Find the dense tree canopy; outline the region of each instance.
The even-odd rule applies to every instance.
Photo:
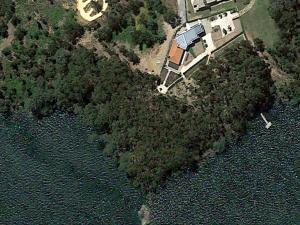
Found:
[[[202,159],[202,154],[208,150],[220,151],[224,148],[226,141],[236,138],[243,129],[246,121],[258,110],[266,108],[270,101],[272,83],[270,77],[270,72],[267,66],[248,42],[243,42],[226,51],[220,59],[214,61],[208,66],[201,66],[195,75],[196,87],[191,89],[195,97],[192,103],[172,97],[158,95],[156,88],[158,77],[136,71],[132,71],[129,66],[113,54],[109,58],[97,55],[91,50],[84,48],[76,43],[84,31],[71,16],[54,26],[48,20],[21,18],[21,24],[24,31],[18,35],[9,48],[3,50],[0,60],[0,112],[8,112],[18,110],[29,112],[38,117],[49,115],[59,108],[78,114],[89,124],[95,127],[106,143],[105,152],[116,159],[119,167],[127,172],[132,179],[134,184],[150,190],[156,187],[171,174],[177,171],[193,167]]]
[[[161,28],[161,24],[162,22],[160,18],[162,14],[164,19],[174,27],[178,25],[178,19],[175,13],[170,9],[169,9],[162,4],[161,0],[149,0],[143,1],[129,0],[126,4],[124,1],[116,0],[110,0],[109,3],[111,7],[107,15],[106,21],[100,27],[97,32],[97,38],[101,41],[111,41],[113,37],[113,34],[118,35],[121,31],[127,30],[127,36],[132,36],[133,43],[141,46],[145,44],[148,48],[156,43],[161,43],[165,38],[164,32]]]
[[[283,91],[287,96],[285,96],[297,102],[300,102],[300,2],[297,0],[274,0],[270,9],[271,16],[272,16],[280,29],[280,40],[272,51],[272,52],[281,68],[289,74],[293,76],[294,80],[290,86],[286,86]]]
[[[57,109],[64,109],[76,112],[87,122],[98,129],[99,133],[103,135],[106,143],[105,153],[116,158],[121,168],[127,171],[129,176],[133,178],[134,183],[148,189],[152,189],[173,172],[190,167],[198,162],[205,151],[209,149],[220,150],[224,144],[224,140],[236,137],[239,132],[243,130],[244,122],[258,109],[265,108],[269,101],[271,81],[268,69],[248,43],[244,43],[227,52],[224,58],[214,62],[210,67],[201,67],[196,79],[199,86],[194,92],[198,99],[193,103],[194,107],[174,98],[154,95],[156,77],[130,70],[129,66],[114,57],[110,59],[96,56],[93,52],[81,47],[65,46],[59,45],[49,54],[33,45],[27,46],[16,40],[11,48],[5,51],[5,56],[1,62],[3,67],[1,87],[1,111],[24,109],[38,116],[47,115]]]
[[[198,87],[193,90],[197,100],[191,106],[174,98],[154,95],[148,91],[153,90],[154,78],[138,73],[122,73],[121,77],[111,71],[109,75],[102,77],[91,98],[91,102],[81,109],[80,114],[92,124],[99,128],[105,134],[105,138],[108,144],[105,150],[108,154],[113,155],[119,160],[119,166],[127,171],[129,176],[133,178],[135,184],[140,185],[147,189],[155,187],[170,174],[180,169],[189,168],[201,160],[203,153],[210,149],[218,151],[224,147],[224,141],[234,139],[244,128],[245,122],[258,110],[266,108],[270,102],[272,83],[269,70],[248,42],[244,42],[234,48],[227,51],[222,59],[216,61],[208,67],[201,67],[196,77]],[[118,82],[117,87],[113,82]]]
[[[3,38],[7,37],[8,33],[7,32],[8,27],[7,24],[9,21],[13,16],[15,10],[14,6],[14,2],[11,0],[3,0],[1,1],[0,14],[0,39]]]

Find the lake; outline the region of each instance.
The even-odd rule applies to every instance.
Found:
[[[165,187],[148,196],[146,201],[142,194],[131,186],[125,174],[119,171],[113,161],[103,154],[91,129],[83,125],[75,117],[61,113],[39,121],[22,115],[15,115],[8,119],[0,116],[0,224],[52,224],[133,225],[140,224],[137,212],[144,202],[150,209],[151,225],[271,225],[291,225],[300,224],[299,213],[300,185],[299,181],[300,165],[300,109],[291,106],[276,104],[266,116],[274,124],[270,130],[264,129],[265,125],[260,116],[249,123],[249,131],[236,145],[227,147],[226,151],[202,163],[197,173],[189,173],[170,179]]]
[[[151,211],[151,222],[156,225],[205,225],[209,224],[218,225],[293,225],[300,224],[300,183],[299,179],[300,173],[300,110],[291,106],[276,104],[266,116],[274,124],[270,130],[265,130],[265,125],[260,117],[250,122],[249,132],[241,139],[237,145],[228,147],[225,152],[211,159],[201,165],[197,173],[190,173],[180,177],[171,179],[163,189],[159,190],[157,194],[148,198],[147,204]]]
[[[98,143],[93,136],[92,130],[84,126],[74,117],[64,114],[58,114],[40,121],[20,115],[16,115],[8,120],[0,116],[0,224],[27,224],[31,225],[40,224],[55,224],[128,225],[140,224],[137,212],[141,207],[143,200],[143,196],[129,184],[125,174],[118,171],[112,160],[104,156],[99,148]]]

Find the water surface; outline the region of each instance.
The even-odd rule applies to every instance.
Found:
[[[226,152],[209,160],[199,168],[199,172],[172,179],[167,185],[165,189],[160,190],[158,194],[151,197],[147,203],[151,210],[151,221],[156,225],[205,225],[209,224],[222,225],[295,225],[300,224],[300,184],[299,180],[300,172],[300,110],[296,108],[277,104],[267,115],[274,125],[270,130],[266,130],[260,117],[251,122],[249,132],[237,145],[229,147]]]
[[[131,225],[140,224],[137,213],[143,202],[143,196],[130,185],[125,174],[117,170],[113,161],[103,155],[97,143],[92,137],[92,131],[83,125],[74,117],[63,114],[56,115],[39,121],[19,115],[9,119],[0,118],[0,224],[70,224]],[[166,186],[148,199],[147,204],[150,208],[152,225],[200,225],[204,224],[229,225],[264,225],[275,224],[294,225],[300,224],[299,204],[300,146],[300,109],[277,104],[266,117],[273,122],[273,127],[266,131],[262,120],[258,118],[251,122],[249,133],[243,137],[237,145],[229,147],[225,152],[209,160],[200,167],[198,173],[190,173],[169,181]]]
[[[27,224],[31,225],[40,224],[57,224],[128,225],[139,224],[137,212],[142,204],[142,195],[130,185],[124,173],[119,172],[113,162],[102,154],[96,141],[91,138],[92,132],[75,118],[64,114],[56,114],[56,115],[39,121],[19,115],[9,119],[0,118],[0,224]]]

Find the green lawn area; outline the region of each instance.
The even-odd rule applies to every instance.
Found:
[[[250,1],[251,0],[236,0],[236,4],[235,2],[237,8],[238,8],[239,11],[246,7]]]
[[[60,6],[58,5],[56,5],[52,7],[46,7],[40,8],[40,13],[41,11],[42,15],[46,17],[51,24],[51,25],[56,26],[61,22],[67,19],[67,17],[72,18],[73,16],[74,15],[70,12],[68,12]]]
[[[60,4],[61,3],[50,4],[50,1],[40,0],[33,1],[23,0],[18,0],[18,3],[16,9],[16,15],[21,18],[26,18],[27,15],[35,16],[34,12],[47,19],[51,26],[57,26],[65,20],[73,17],[73,12],[69,11],[69,12],[64,9]]]
[[[134,43],[134,39],[132,35],[135,30],[135,28],[131,26],[128,27],[124,29],[119,33],[118,34],[114,33],[113,34],[113,41],[117,41],[117,42],[129,44],[132,48],[136,47],[136,44]],[[144,52],[149,48],[145,45],[147,44],[143,44],[140,49],[142,51],[140,52]]]
[[[277,28],[275,23],[268,13],[268,9],[271,3],[271,0],[257,0],[254,6],[251,11],[248,12],[248,13],[241,17],[241,22],[242,20],[243,27],[248,37],[253,38],[258,38],[262,39],[265,43],[267,47],[271,48],[274,46],[275,42],[279,40],[279,29]]]
[[[118,41],[123,43],[127,43],[131,45],[132,46],[134,46],[134,41],[132,35],[134,31],[135,33],[135,28],[131,26],[128,27],[122,30],[119,34],[113,33],[113,39],[114,41]]]

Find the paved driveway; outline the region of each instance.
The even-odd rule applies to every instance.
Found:
[[[181,19],[181,23],[183,24],[187,22],[186,15],[186,4],[185,0],[177,0],[178,4],[178,14]]]
[[[256,2],[256,0],[251,0],[251,1],[244,9],[239,12],[240,16],[244,15],[245,14],[250,11]]]

